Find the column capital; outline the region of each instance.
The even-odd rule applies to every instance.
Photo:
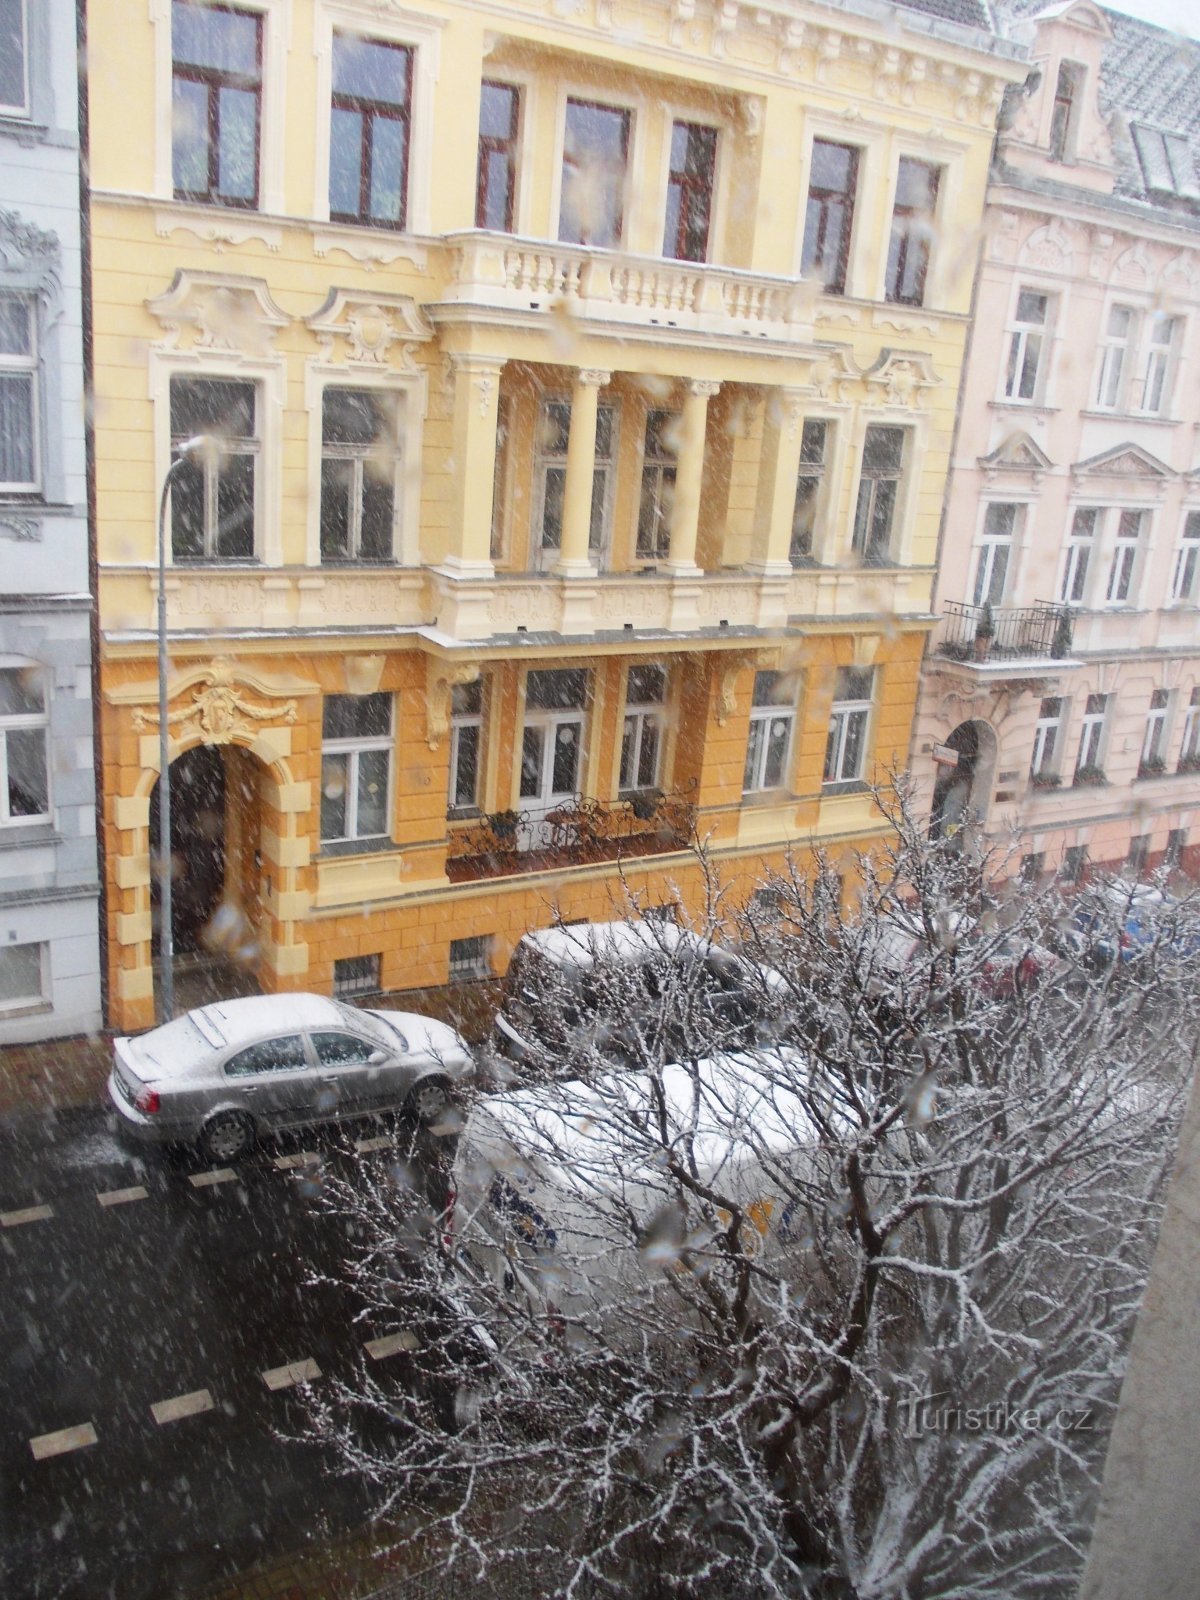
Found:
[[[576,371],[575,381],[581,385],[598,389],[608,384],[612,376],[611,371],[592,368],[581,368]]]
[[[686,392],[690,395],[700,398],[710,399],[716,396],[720,389],[721,385],[718,381],[690,378],[685,381]]]
[[[507,357],[471,352],[456,352],[452,351],[447,354],[454,372],[476,373],[498,375],[507,363]]]

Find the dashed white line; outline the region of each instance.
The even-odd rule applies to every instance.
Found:
[[[38,1461],[97,1444],[97,1435],[92,1422],[82,1424],[30,1438],[29,1443],[34,1459]]]
[[[148,1198],[148,1190],[143,1186],[139,1185],[116,1190],[97,1192],[97,1200],[101,1206],[110,1207],[126,1204]]]
[[[354,1142],[354,1148],[357,1153],[369,1153],[392,1148],[393,1140],[388,1136],[378,1136],[359,1140]]]
[[[41,1204],[22,1209],[0,1213],[0,1225],[6,1228],[12,1228],[37,1221],[49,1219],[54,1215],[51,1205]]]
[[[210,1391],[206,1388],[151,1404],[150,1410],[155,1421],[160,1426],[167,1423],[203,1413],[213,1409],[213,1401]]]
[[[316,1164],[321,1160],[319,1153],[314,1151],[304,1151],[296,1154],[273,1157],[273,1163],[277,1170],[284,1171],[290,1171],[295,1169]]]
[[[216,1169],[216,1170],[189,1175],[189,1183],[196,1188],[208,1187],[236,1180],[237,1174],[233,1169]]]
[[[378,1361],[401,1351],[411,1351],[419,1348],[420,1340],[411,1332],[406,1330],[396,1334],[365,1342],[364,1349],[372,1360]]]
[[[315,1360],[308,1358],[265,1371],[261,1375],[268,1389],[276,1391],[302,1383],[313,1381],[321,1377],[321,1372]]]

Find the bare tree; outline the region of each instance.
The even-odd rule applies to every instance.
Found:
[[[402,1367],[373,1362],[356,1383],[310,1394],[312,1430],[379,1488],[379,1509],[438,1563],[460,1563],[505,1594],[950,1597],[1068,1594],[1077,1576],[1128,1336],[1140,1300],[1198,1035],[1194,908],[1174,909],[1130,959],[1056,965],[1044,952],[1073,916],[1053,887],[995,900],[1001,862],[927,840],[901,798],[891,797],[894,844],[862,860],[851,910],[829,865],[772,875],[741,911],[708,864],[708,913],[692,932],[739,949],[733,1005],[715,999],[710,966],[668,938],[648,966],[595,959],[585,997],[545,984],[546,1059],[525,1062],[537,1082],[508,1086],[471,1109],[457,1154],[454,1235],[408,1172],[330,1185],[328,1200],[350,1218],[357,1242],[345,1268],[367,1318],[408,1350]],[[1105,948],[1119,945],[1119,906]]]

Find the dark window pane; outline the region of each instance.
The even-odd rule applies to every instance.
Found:
[[[13,817],[43,816],[48,810],[48,791],[46,753],[46,733],[43,729],[8,730],[5,736],[7,750],[9,815]]]
[[[172,479],[170,510],[172,553],[175,562],[203,559],[204,554],[204,469],[188,461]]]
[[[258,50],[259,18],[250,14],[175,0],[172,9],[172,54],[175,62],[212,68],[226,73],[258,76]]]
[[[370,445],[388,432],[381,402],[372,392],[338,388],[328,388],[324,391],[322,417],[322,434],[324,442]]]
[[[586,669],[539,669],[528,673],[526,697],[527,705],[535,709],[575,709],[584,707],[587,690],[588,673]]]
[[[227,1076],[241,1077],[279,1071],[292,1071],[306,1069],[308,1064],[301,1036],[293,1035],[262,1042],[238,1053],[227,1062],[224,1070]]]
[[[510,185],[511,159],[507,152],[493,150],[484,154],[483,191],[477,221],[477,226],[495,231],[509,231],[511,226]]]
[[[382,836],[387,830],[387,797],[390,750],[370,750],[361,752],[358,757],[357,814],[356,837]]]
[[[810,181],[811,186],[846,196],[850,193],[857,152],[848,147],[820,140],[814,140]]]
[[[659,665],[630,666],[628,677],[627,700],[629,704],[662,704],[665,699],[665,671]]]
[[[894,480],[881,480],[877,484],[867,548],[868,556],[879,558],[888,553],[895,507],[897,485]]]
[[[824,464],[827,425],[824,421],[806,420],[803,425],[800,460],[806,464]]]
[[[863,460],[864,470],[899,472],[902,466],[904,435],[904,429],[882,426],[869,426],[866,431]]]
[[[613,447],[614,411],[612,407],[607,405],[600,405],[597,409],[595,453],[598,459],[607,460],[611,458]],[[569,405],[566,409],[569,423]]]
[[[791,717],[774,717],[767,724],[767,748],[765,772],[765,787],[779,787],[783,781],[785,760],[791,726]]]
[[[621,239],[629,112],[581,101],[567,101],[559,239],[610,248],[619,245]]]
[[[465,807],[473,805],[476,799],[479,743],[480,729],[476,726],[465,726],[458,729],[456,750],[457,760],[451,804],[457,807]]]
[[[255,438],[255,390],[253,384],[226,380],[177,378],[170,381],[170,418],[172,437],[182,439],[203,433],[216,433],[228,438]]]
[[[368,1043],[348,1034],[319,1032],[312,1035],[312,1043],[321,1066],[332,1067],[367,1064],[374,1048]]]
[[[364,696],[342,695],[325,696],[323,711],[323,736],[326,740],[356,738],[371,738],[387,736],[391,730],[391,694],[376,693]]]
[[[403,183],[407,133],[406,124],[398,119],[377,116],[372,121],[372,146],[368,205],[372,220],[399,223],[403,221]]]
[[[545,730],[537,727],[523,729],[520,789],[521,798],[532,798],[540,795],[541,783],[541,769]]]
[[[43,678],[38,668],[0,668],[0,715],[5,717],[36,715],[44,711],[45,705]]]
[[[846,667],[838,670],[835,689],[835,699],[840,702],[845,701],[865,700],[871,698],[873,682],[873,669]]]
[[[508,138],[515,134],[517,98],[517,90],[512,86],[486,81],[481,89],[480,135],[499,139]]]
[[[349,758],[346,754],[328,754],[323,757],[321,779],[321,838],[326,839],[345,838],[347,811],[347,789]]]
[[[358,217],[360,209],[360,190],[364,115],[356,110],[334,107],[331,114],[330,184],[329,202],[331,215]]]
[[[360,540],[360,555],[367,560],[390,560],[393,554],[392,541],[394,506],[394,491],[391,477],[377,470],[373,462],[368,461],[363,468]]]
[[[215,555],[227,559],[252,559],[254,554],[254,498],[255,460],[248,456],[222,456],[218,473],[217,522]]]
[[[258,92],[223,87],[218,94],[219,115],[218,164],[217,190],[221,196],[238,199],[253,199],[257,191],[257,134]]]
[[[557,726],[554,731],[552,792],[556,794],[570,793],[577,789],[581,736],[581,726],[577,722]]]
[[[554,401],[547,404],[544,409],[542,424],[542,435],[541,448],[546,455],[565,455],[568,443],[571,411],[570,403]],[[598,415],[597,435],[599,439],[599,417]]]
[[[455,715],[477,715],[481,713],[483,685],[480,680],[469,684],[455,685],[452,690],[452,710]]]
[[[32,353],[32,329],[29,304],[26,300],[10,295],[0,297],[0,355],[28,355]]]
[[[659,725],[654,717],[647,715],[643,720],[641,746],[637,777],[639,787],[648,787],[654,784],[657,774],[659,735]]]
[[[0,105],[12,108],[23,108],[26,102],[25,81],[25,46],[22,15],[22,0],[0,0]]]
[[[938,171],[926,163],[901,157],[898,170],[896,196],[896,205],[908,207],[928,213],[935,206],[938,190]]]
[[[409,49],[364,38],[356,35],[335,32],[333,52],[333,93],[399,106],[408,105]]]
[[[321,489],[321,515],[320,538],[322,559],[347,559],[350,554],[350,533],[349,512],[350,494],[353,478],[353,462],[326,459],[322,464]]]
[[[208,92],[204,84],[176,78],[172,87],[172,140],[173,184],[176,190],[192,194],[206,194],[209,189]]]
[[[561,545],[565,482],[565,469],[560,467],[548,467],[545,472],[542,526],[542,548],[547,549],[559,549]]]
[[[34,387],[32,374],[4,373],[0,375],[0,484],[30,484],[36,480],[34,453]]]

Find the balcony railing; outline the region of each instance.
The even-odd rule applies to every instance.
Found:
[[[695,833],[696,809],[691,790],[665,794],[652,789],[622,800],[603,801],[579,794],[544,815],[528,811],[507,811],[484,816],[471,825],[451,832],[446,869],[451,883],[664,853],[686,848]]]
[[[1071,654],[1073,619],[1069,608],[1043,602],[1020,608],[996,608],[948,601],[942,608],[942,629],[936,652],[949,659],[984,663],[1036,659],[1062,660]]]

